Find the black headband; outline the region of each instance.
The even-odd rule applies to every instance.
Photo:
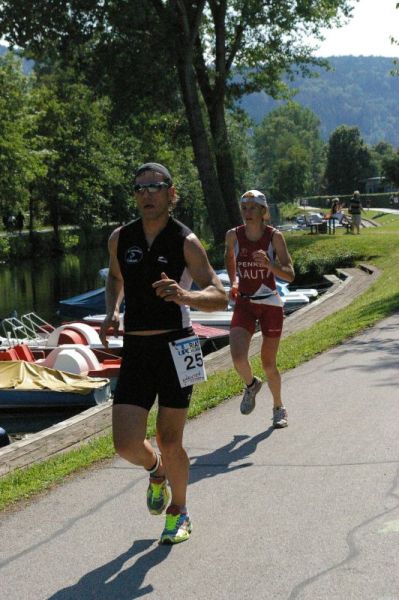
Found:
[[[157,172],[162,174],[168,182],[172,183],[172,178],[170,173],[168,169],[162,165],[158,163],[149,162],[142,165],[138,168],[135,174],[134,181],[141,174],[147,171],[152,171]]]

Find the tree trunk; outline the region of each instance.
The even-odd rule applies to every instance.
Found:
[[[236,195],[235,182],[235,172],[227,130],[225,119],[224,102],[224,97],[216,99],[212,107],[208,106],[208,110],[210,126],[214,147],[218,177],[231,227],[241,223],[242,219]]]
[[[29,236],[30,242],[33,242],[33,237],[34,237],[33,233],[34,229],[34,201],[32,195],[32,193],[30,193],[29,202],[29,226],[28,224],[29,231]]]
[[[190,131],[190,136],[193,146],[195,158],[204,195],[205,202],[209,215],[209,220],[214,236],[215,244],[223,243],[226,232],[231,226],[226,210],[218,179],[214,167],[212,153],[208,142],[206,130],[203,120],[193,69],[189,61],[185,60],[184,52],[179,52],[179,58],[177,64],[181,88]]]
[[[59,205],[58,200],[56,194],[50,198],[50,214],[51,224],[53,228],[54,236],[54,244],[56,249],[58,249],[60,245],[60,237],[59,228],[60,224],[59,209]]]

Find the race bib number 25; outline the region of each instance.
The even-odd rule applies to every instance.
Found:
[[[181,388],[203,381],[207,379],[205,370],[200,342],[197,336],[180,339],[169,343],[171,353],[179,379]]]

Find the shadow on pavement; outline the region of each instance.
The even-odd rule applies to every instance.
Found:
[[[154,587],[150,584],[141,587],[146,576],[151,569],[166,559],[171,550],[172,546],[161,546],[157,545],[148,552],[137,558],[134,563],[125,568],[125,564],[137,555],[149,549],[158,540],[150,539],[136,540],[128,550],[108,563],[86,574],[74,585],[64,588],[47,599],[50,600],[87,600],[91,599],[100,600],[131,600],[139,598],[152,592]]]
[[[190,468],[190,485],[204,479],[218,475],[227,473],[250,466],[254,463],[250,462],[235,465],[231,464],[242,460],[248,457],[255,452],[258,444],[270,437],[274,429],[271,425],[267,430],[253,437],[246,435],[234,435],[233,439],[227,444],[207,454],[192,457]],[[248,440],[243,443],[239,445],[243,440]]]

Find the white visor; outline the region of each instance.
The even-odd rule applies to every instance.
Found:
[[[265,195],[261,192],[257,190],[249,190],[242,195],[239,202],[243,203],[247,202],[252,201],[262,206],[267,208],[268,206],[267,201]]]

